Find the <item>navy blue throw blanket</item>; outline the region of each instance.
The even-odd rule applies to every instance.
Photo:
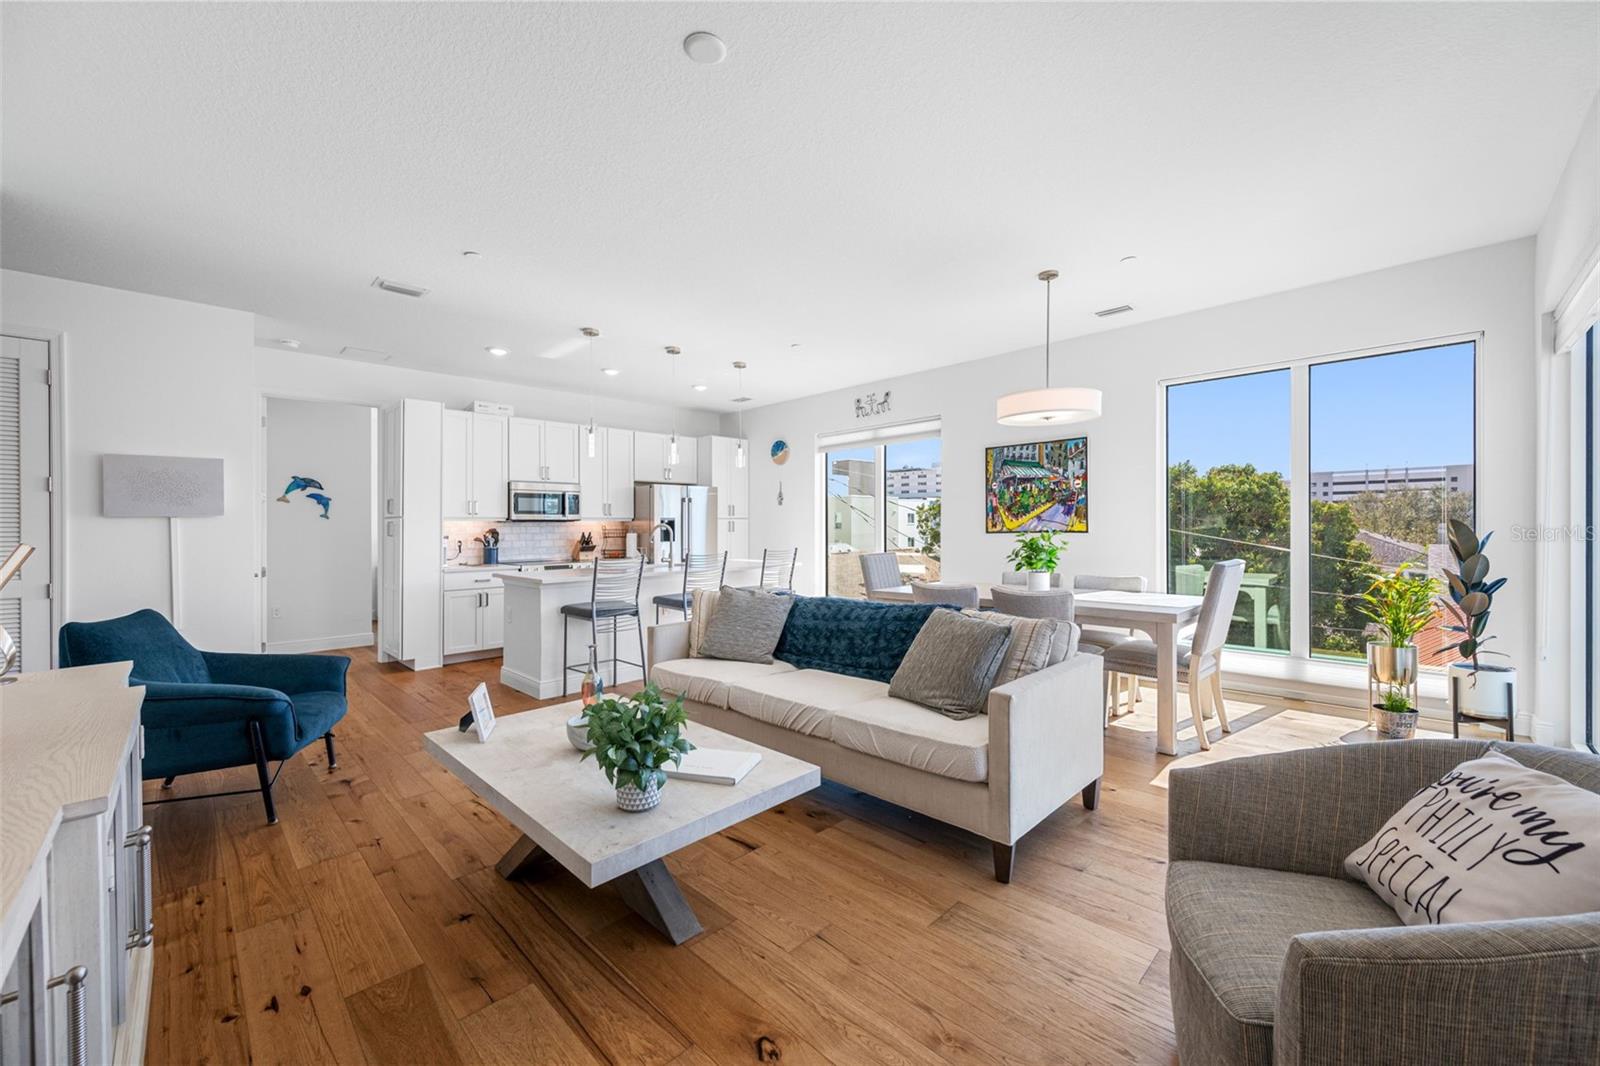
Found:
[[[796,597],[773,657],[801,669],[815,669],[886,682],[890,681],[920,629],[937,605],[882,603],[832,597]]]

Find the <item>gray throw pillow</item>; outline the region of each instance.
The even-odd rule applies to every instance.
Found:
[[[940,609],[930,614],[890,681],[889,696],[917,703],[957,720],[970,718],[982,712],[1013,635],[1009,627],[962,616],[957,610]]]
[[[963,616],[1008,627],[1012,634],[1012,639],[992,684],[997,687],[1040,670],[1064,657],[1067,635],[1062,629],[1071,624],[1051,618],[1025,618],[994,612],[984,612],[968,609],[962,611]],[[1056,657],[1058,643],[1061,655]]]
[[[782,634],[785,622],[794,601],[793,597],[761,589],[749,589],[723,586],[699,647],[699,657],[767,664],[773,662],[772,654]]]

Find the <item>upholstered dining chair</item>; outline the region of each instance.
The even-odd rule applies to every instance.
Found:
[[[719,554],[690,554],[683,567],[684,581],[681,592],[664,593],[654,596],[652,602],[655,608],[655,623],[661,623],[661,608],[678,611],[687,619],[691,615],[693,590],[716,590],[722,586],[725,574],[728,554],[725,550]]]
[[[1001,573],[1001,584],[1009,586],[1026,586],[1028,582],[1028,576],[1026,572],[1008,570]],[[1064,579],[1062,574],[1057,572],[1050,575],[1050,587],[1055,588],[1064,587]]]
[[[760,587],[788,591],[793,591],[793,579],[798,557],[798,547],[778,549],[763,549]]]
[[[999,613],[1024,618],[1051,618],[1070,622],[1074,620],[1074,592],[1069,589],[1055,588],[1037,591],[1000,586],[991,588],[991,599],[994,610]]]
[[[1191,715],[1201,747],[1209,750],[1210,744],[1204,719],[1208,710],[1214,710],[1223,733],[1231,732],[1221,691],[1220,657],[1228,634],[1233,612],[1243,580],[1244,564],[1241,559],[1216,562],[1212,567],[1192,642],[1180,642],[1177,649],[1179,668],[1187,671]],[[1107,672],[1152,678],[1157,676],[1157,648],[1152,640],[1128,640],[1103,651],[1104,668]]]
[[[917,582],[912,582],[911,586],[914,602],[918,603],[943,605],[966,609],[975,609],[979,607],[980,596],[978,586],[974,584],[940,584]]]
[[[1147,591],[1148,581],[1142,576],[1113,576],[1080,574],[1073,577],[1073,589],[1080,592],[1115,591],[1142,593]],[[1101,626],[1083,626],[1080,631],[1080,645],[1101,655],[1106,648],[1137,637],[1134,631]],[[1142,692],[1136,677],[1112,673],[1107,675],[1106,688],[1109,696],[1108,719],[1115,716],[1124,691],[1129,698],[1129,711],[1134,703],[1142,701]]]
[[[181,798],[202,799],[259,791],[269,825],[278,822],[272,791],[278,771],[268,772],[268,761],[282,763],[320,737],[324,740],[330,770],[337,768],[333,728],[347,713],[346,676],[351,659],[338,655],[217,653],[198,651],[158,612],[147,609],[107,621],[66,623],[59,632],[59,664],[64,668],[131,660],[130,684],[145,686],[141,715],[144,740],[142,772],[145,779],[162,778],[167,789],[177,776],[254,764],[259,788]]]
[[[897,588],[903,584],[900,572],[898,558],[894,552],[864,553],[859,555],[865,593],[868,599],[872,599],[875,592],[885,589]]]

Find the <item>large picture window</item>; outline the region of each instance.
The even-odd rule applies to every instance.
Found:
[[[1236,375],[1172,383],[1166,387],[1168,540],[1166,581],[1169,592],[1202,594],[1211,564],[1231,557],[1245,560],[1245,576],[1230,628],[1229,647],[1308,658],[1361,660],[1374,631],[1359,611],[1359,598],[1379,575],[1399,571],[1441,578],[1449,557],[1444,530],[1449,518],[1473,522],[1476,501],[1475,398],[1476,340],[1463,340],[1349,357],[1306,361]],[[1423,665],[1438,668],[1453,660],[1443,616],[1436,616],[1418,640]]]
[[[942,448],[936,435],[836,447],[823,452],[825,486],[824,537],[827,553],[826,594],[861,599],[865,594],[860,554],[887,551],[895,553],[903,580],[938,580],[940,573],[942,478]]]

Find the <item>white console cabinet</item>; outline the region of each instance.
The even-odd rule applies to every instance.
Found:
[[[152,833],[142,820],[139,713],[144,689],[127,687],[131,663],[120,663],[27,674],[0,689],[0,972],[0,1066],[135,1064],[143,1062],[149,1005],[154,930],[150,880]]]

